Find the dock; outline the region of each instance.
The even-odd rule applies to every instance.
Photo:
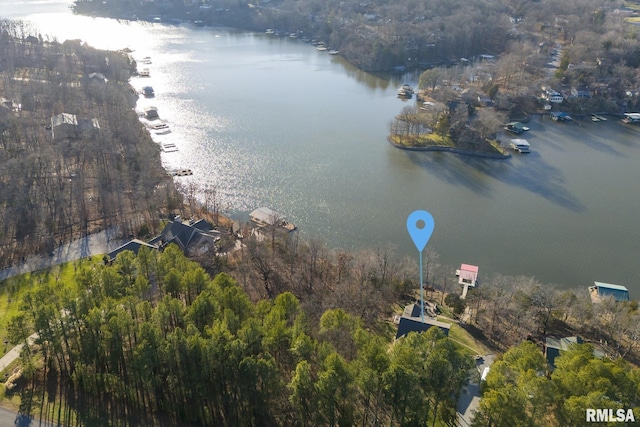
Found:
[[[466,264],[461,264],[460,269],[456,270],[456,276],[458,276],[458,284],[463,285],[463,289],[461,299],[465,299],[468,291],[469,287],[475,287],[477,284],[479,267],[477,266]]]

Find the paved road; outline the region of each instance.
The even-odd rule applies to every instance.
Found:
[[[3,356],[0,359],[0,372],[4,370],[8,366],[15,360],[19,357],[24,344],[19,344],[13,348]],[[32,345],[37,336],[35,333],[28,337],[28,343]]]
[[[117,238],[117,233],[115,229],[110,229],[101,232],[92,234],[57,248],[53,252],[52,256],[33,256],[28,258],[24,264],[16,266],[0,271],[0,280],[29,272],[41,270],[45,268],[71,261],[95,255],[107,253],[119,247],[123,242],[122,240]]]
[[[495,356],[491,354],[487,354],[480,359],[476,360],[476,368],[472,369],[472,373],[470,376],[470,381],[468,385],[464,387],[461,394],[457,405],[458,425],[465,427],[471,426],[475,413],[479,408],[481,398],[480,393],[480,378],[485,369],[491,366],[495,358]]]
[[[84,237],[56,249],[51,256],[33,256],[28,258],[24,264],[0,271],[0,281],[17,275],[40,270],[53,266],[91,256],[110,252],[120,246],[124,242],[117,238],[117,233],[115,229],[110,229]],[[33,427],[37,426],[48,427],[59,427],[56,423],[41,420],[25,414],[21,414],[16,411],[0,407],[0,427]],[[12,349],[0,358],[0,372],[19,357],[24,344],[20,344]],[[37,335],[33,334],[28,338],[30,345],[34,341]]]

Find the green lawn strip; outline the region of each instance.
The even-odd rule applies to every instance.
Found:
[[[449,336],[453,341],[459,344],[467,351],[468,351],[470,356],[489,354],[490,352],[484,345],[477,341],[465,330],[457,324],[452,324],[450,331]]]

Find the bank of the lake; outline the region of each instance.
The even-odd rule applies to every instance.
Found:
[[[420,151],[427,152],[431,151],[436,152],[445,152],[469,156],[493,159],[498,159],[502,160],[510,158],[511,154],[506,151],[506,149],[502,148],[502,152],[494,147],[495,152],[486,152],[475,150],[471,150],[453,146],[431,145],[427,144],[422,146],[417,146],[396,142],[393,137],[389,136],[388,141],[395,147],[403,150],[414,151]]]

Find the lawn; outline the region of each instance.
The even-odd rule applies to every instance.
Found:
[[[464,349],[468,351],[470,356],[487,354],[492,352],[489,349],[479,342],[474,339],[467,331],[457,324],[452,324],[450,330],[449,337],[455,342],[461,345]]]
[[[27,273],[4,280],[0,282],[0,339],[2,343],[1,351],[1,355],[3,355],[14,346],[7,342],[7,327],[11,319],[19,312],[24,296],[34,283],[42,283],[47,282],[51,284],[60,283],[71,287],[72,292],[76,291],[76,285],[74,277],[74,273],[78,266],[89,263],[97,263],[102,262],[102,256],[98,255],[88,259],[75,261],[51,267],[51,268],[31,273]]]

